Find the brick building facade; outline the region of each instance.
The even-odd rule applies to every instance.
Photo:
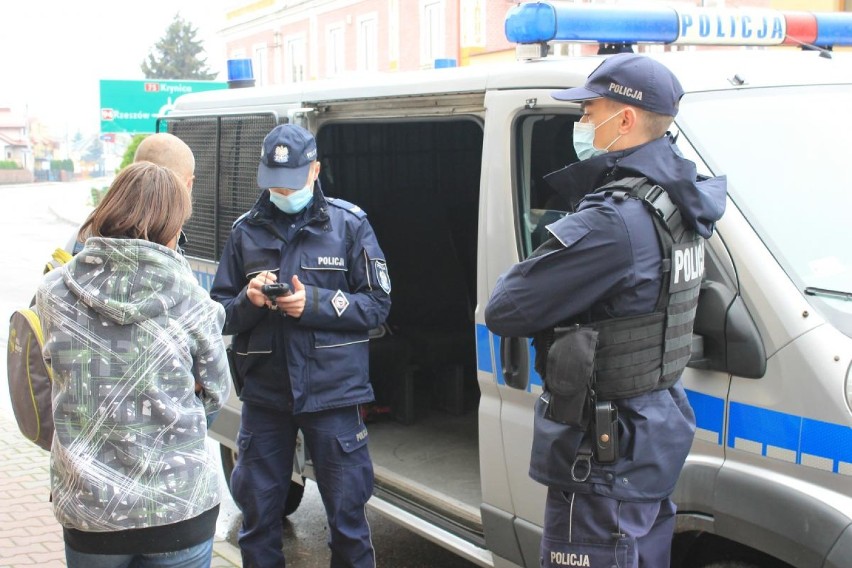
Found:
[[[262,0],[237,5],[226,14],[226,24],[223,32],[228,58],[252,58],[257,85],[273,84],[338,77],[354,73],[411,70],[470,64],[494,55],[511,56],[513,49],[503,35],[503,23],[506,12],[517,2],[510,0]]]
[[[517,4],[516,0],[232,0],[226,14],[222,33],[228,58],[252,59],[257,86],[333,78],[339,79],[357,73],[404,71],[458,65],[470,65],[514,58],[514,47],[505,38],[503,28],[506,12]],[[670,0],[667,4],[732,8],[751,7],[821,11],[844,10],[844,0]],[[572,44],[561,47],[562,53],[574,55],[594,53],[598,47],[592,44]],[[576,3],[613,4],[612,0],[575,0]],[[620,0],[625,4],[635,4],[634,0]]]

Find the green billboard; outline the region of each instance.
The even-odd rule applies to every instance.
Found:
[[[179,96],[188,93],[227,88],[227,82],[166,80],[100,80],[101,133],[152,133],[156,131],[156,117],[166,112],[168,108]]]

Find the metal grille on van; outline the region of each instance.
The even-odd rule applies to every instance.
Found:
[[[234,221],[253,206],[260,192],[257,186],[256,176],[262,142],[267,133],[278,124],[277,115],[271,113],[206,117],[172,118],[158,122],[158,129],[176,135],[189,145],[196,159],[195,176],[192,195],[193,214],[183,228],[188,240],[183,249],[187,255],[208,260],[218,261]]]

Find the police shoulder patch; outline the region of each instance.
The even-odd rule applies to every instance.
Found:
[[[391,283],[386,261],[381,260],[375,260],[375,270],[378,283],[381,288],[386,294],[390,294],[391,290]]]

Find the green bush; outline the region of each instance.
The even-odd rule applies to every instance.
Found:
[[[149,135],[146,134],[135,134],[125,152],[122,161],[116,174],[121,170],[133,162],[138,145]]]
[[[21,167],[16,160],[0,160],[0,169],[21,169]]]
[[[91,202],[92,206],[96,207],[104,197],[109,189],[109,186],[104,186],[100,188],[92,187],[90,191],[91,191]]]
[[[50,160],[50,169],[54,171],[67,171],[73,173],[74,169],[74,165],[73,160],[69,159],[64,159],[60,160]]]

